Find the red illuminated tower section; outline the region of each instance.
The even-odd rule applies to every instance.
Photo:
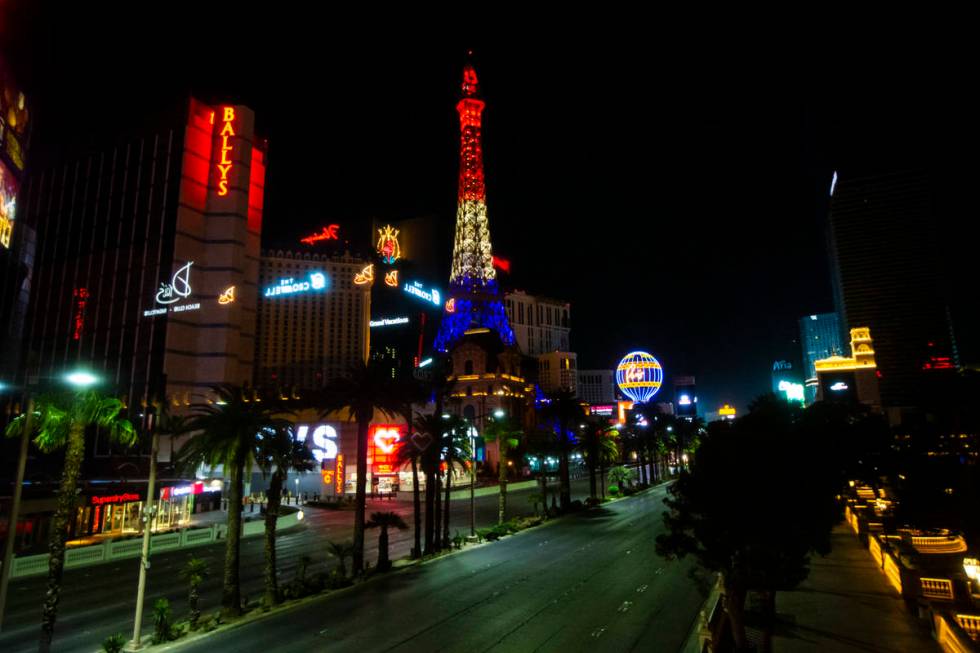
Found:
[[[506,345],[514,345],[515,339],[499,295],[494,267],[487,212],[482,149],[482,113],[486,103],[479,96],[478,78],[472,64],[466,64],[463,73],[462,96],[456,107],[459,116],[461,136],[459,186],[454,246],[450,280],[449,299],[435,345],[437,350],[446,351],[461,338],[468,329],[483,327],[496,331]]]

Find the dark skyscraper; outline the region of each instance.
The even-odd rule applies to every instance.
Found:
[[[958,364],[956,350],[938,244],[934,231],[937,218],[933,184],[929,174],[922,172],[898,172],[864,177],[848,177],[843,173],[833,188],[829,221],[829,243],[835,302],[843,330],[868,326],[876,347],[882,404],[888,409],[918,406],[937,380]]]

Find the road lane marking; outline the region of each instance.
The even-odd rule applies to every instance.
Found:
[[[631,601],[624,601],[617,609],[618,612],[623,613],[627,612],[631,608],[633,604]]]
[[[604,627],[600,627],[592,631],[591,636],[593,638],[598,638],[605,632],[606,628]]]
[[[636,590],[637,593],[642,593],[646,591],[647,588],[648,590],[648,586],[649,585],[646,584],[639,586]]]

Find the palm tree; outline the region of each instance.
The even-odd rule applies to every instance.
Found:
[[[374,512],[366,524],[366,528],[380,528],[378,547],[378,555],[377,570],[384,571],[390,568],[389,551],[389,527],[397,528],[400,530],[404,530],[408,528],[401,516],[394,512]]]
[[[619,448],[616,441],[619,434],[618,429],[604,422],[592,419],[586,422],[586,427],[583,433],[580,444],[588,467],[590,486],[590,495],[592,499],[597,499],[597,471],[601,467],[604,472],[605,465],[616,460],[619,454]]]
[[[465,420],[457,416],[450,416],[445,422],[445,429],[442,440],[442,448],[446,470],[445,495],[443,517],[443,532],[441,541],[443,547],[450,548],[450,507],[452,478],[454,461],[464,461],[470,459],[470,450],[468,432],[469,425]]]
[[[548,494],[546,466],[546,461],[551,455],[559,455],[558,435],[552,427],[540,426],[529,433],[525,434],[525,448],[528,454],[535,457],[539,461],[538,468],[538,478],[541,500],[545,514],[548,509]]]
[[[265,589],[264,604],[270,606],[280,601],[277,583],[276,542],[276,526],[281,500],[283,486],[291,469],[300,472],[307,472],[315,468],[315,461],[312,451],[303,443],[297,442],[291,429],[274,429],[267,433],[261,440],[259,452],[259,464],[264,474],[272,471],[268,490],[265,519]]]
[[[419,437],[419,441],[425,444],[419,459],[426,478],[426,496],[424,554],[429,555],[438,550],[438,537],[439,533],[436,527],[436,506],[438,502],[438,485],[437,480],[439,471],[440,451],[439,443],[446,424],[439,413],[428,415],[416,415],[414,425]]]
[[[497,442],[499,454],[498,475],[498,524],[505,521],[507,493],[507,456],[520,445],[520,440],[523,435],[523,431],[517,423],[509,417],[490,420],[484,430],[483,438],[488,442]]]
[[[425,439],[415,432],[413,412],[413,405],[427,403],[432,384],[424,384],[412,378],[404,381],[399,385],[399,390],[402,416],[409,427],[409,442],[399,448],[396,453],[397,468],[401,469],[405,464],[411,464],[413,482],[412,486],[413,498],[414,544],[411,555],[414,559],[422,556],[421,535],[422,530],[421,523],[422,518],[421,495],[419,485],[419,469],[422,452],[425,447]]]
[[[39,650],[43,653],[50,651],[56,618],[64,567],[65,549],[69,523],[75,508],[76,488],[85,448],[85,431],[91,426],[107,430],[111,440],[127,445],[135,443],[137,435],[130,421],[120,416],[124,406],[120,400],[105,396],[94,389],[70,393],[59,393],[39,397],[35,403],[35,411],[31,421],[36,445],[45,453],[65,448],[65,455],[56,510],[52,520],[49,547],[49,565],[47,587],[42,614],[42,629]],[[27,415],[21,415],[10,422],[5,434],[9,437],[21,434]]]
[[[226,553],[224,567],[222,610],[224,617],[236,617],[242,613],[239,573],[240,561],[240,542],[242,530],[243,478],[246,467],[250,471],[253,463],[261,457],[260,448],[264,438],[278,430],[286,430],[290,426],[287,421],[274,416],[274,408],[252,399],[239,387],[229,384],[223,384],[212,388],[217,398],[214,403],[194,404],[187,427],[193,434],[180,450],[178,458],[183,467],[205,464],[211,466],[222,465],[224,474],[229,480]]]
[[[569,458],[571,447],[571,436],[569,430],[569,424],[574,423],[581,418],[582,412],[581,404],[572,391],[566,388],[547,394],[548,401],[542,412],[552,423],[552,427],[557,427],[559,450],[559,459],[560,503],[563,511],[568,509],[571,503]]]
[[[204,580],[209,574],[208,564],[205,560],[191,556],[180,572],[180,576],[184,579],[188,581],[189,587],[188,594],[189,616],[189,624],[191,630],[196,630],[201,613],[199,606],[199,589]]]
[[[337,559],[341,578],[347,578],[346,560],[352,556],[354,547],[353,542],[348,540],[344,542],[327,541],[328,555]]]
[[[357,423],[356,483],[353,564],[353,575],[361,574],[364,566],[364,542],[368,440],[370,425],[376,409],[390,418],[400,413],[402,409],[397,388],[380,366],[360,363],[350,369],[347,377],[335,380],[327,387],[326,404],[322,410],[324,416],[337,410],[347,409],[349,418]]]

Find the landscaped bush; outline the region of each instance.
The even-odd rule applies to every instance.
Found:
[[[615,497],[619,496],[620,492],[620,489],[618,485],[610,485],[608,488],[608,492],[611,496]]]
[[[108,637],[103,641],[102,646],[105,653],[120,653],[125,645],[126,641],[125,636],[121,633],[117,633]]]
[[[181,629],[175,628],[171,621],[171,610],[169,602],[166,598],[160,598],[155,603],[153,609],[154,633],[151,640],[155,644],[159,644],[176,639],[181,633]]]
[[[601,504],[602,500],[596,497],[588,497],[585,501],[585,506],[588,508],[593,508]]]

